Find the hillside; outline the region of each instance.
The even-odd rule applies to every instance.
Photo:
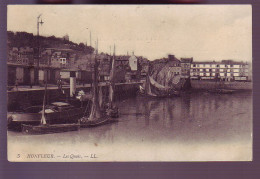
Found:
[[[78,44],[68,40],[66,40],[62,38],[58,38],[54,36],[47,37],[43,36],[39,36],[39,42],[40,48],[58,48],[71,49],[76,51],[80,53],[91,54],[93,53],[94,49],[93,47],[87,46],[82,43]],[[16,32],[8,31],[7,34],[7,44],[9,48],[16,47],[30,47],[34,48],[38,46],[37,43],[37,36],[33,35],[32,33],[22,32]]]

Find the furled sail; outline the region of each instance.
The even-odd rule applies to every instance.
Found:
[[[103,103],[103,95],[102,86],[100,86],[99,89],[99,98],[98,96],[99,101],[99,105],[102,109]]]
[[[109,102],[110,108],[112,107],[114,98],[114,78],[115,62],[115,44],[114,47],[114,51],[112,61],[110,73],[110,78],[109,93]]]
[[[93,79],[92,94],[93,94],[92,101],[92,105],[90,115],[88,119],[89,121],[93,121],[102,116],[101,113],[99,104],[98,93],[98,79],[97,81],[98,75],[98,64],[96,58],[95,59],[94,68]]]
[[[45,114],[45,109],[46,101],[46,97],[47,93],[46,95],[47,91],[47,81],[45,84],[45,90],[43,102],[42,116],[41,119],[41,125],[46,125],[47,124]]]

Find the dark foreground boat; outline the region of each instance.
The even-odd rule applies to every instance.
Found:
[[[67,103],[52,103],[53,105],[52,107],[46,108],[45,101],[46,103],[47,82],[45,85],[45,92],[44,96],[42,109],[40,112],[41,114],[40,125],[30,125],[22,124],[21,129],[22,127],[22,132],[28,134],[41,134],[58,133],[63,132],[74,131],[78,130],[80,126],[79,123],[63,124],[65,123],[57,124],[51,124],[50,121],[51,120],[47,121],[47,118],[46,113],[50,113],[48,114],[54,113],[55,115],[55,111],[59,110],[58,106],[61,107],[65,107],[65,111],[66,109],[68,114],[68,109],[70,108]],[[55,107],[56,104],[56,109]]]
[[[47,125],[49,124],[43,125],[38,125],[36,126],[32,125],[28,125],[22,124],[22,132],[25,134],[34,134],[36,135],[43,134],[58,133],[71,131],[75,131],[79,130],[80,126],[80,125],[76,123],[74,124],[57,124]]]
[[[88,106],[89,105],[85,104],[81,106],[80,102],[67,103],[65,102],[54,102],[44,107],[46,122],[48,124],[70,124],[77,123],[80,118],[81,118],[89,112]],[[32,125],[36,126],[41,124],[42,113],[43,111],[43,106],[32,106],[30,107],[25,109],[25,110],[17,112],[9,112],[8,115],[8,129],[17,130],[21,130],[22,124],[28,125]]]

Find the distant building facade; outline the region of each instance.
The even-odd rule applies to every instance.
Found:
[[[116,57],[115,62],[116,70],[115,68],[117,82],[124,82],[137,81],[140,79],[141,75],[141,69],[140,67],[138,58],[133,54],[130,56],[122,56]]]
[[[36,49],[29,47],[13,47],[8,49],[8,56],[7,60],[8,70],[8,85],[14,85],[15,83],[27,85],[34,83],[34,78],[35,68],[38,64],[38,54],[36,53]],[[69,49],[47,48],[41,50],[39,57],[39,81],[42,82],[46,81],[50,82],[55,83],[60,76],[60,69],[67,68],[73,68],[74,64],[77,59],[77,55],[73,50]]]
[[[241,62],[236,62],[232,60],[223,60],[220,62],[193,62],[191,65],[190,74],[190,78],[193,79],[207,80],[211,80],[232,81],[244,81],[249,80],[249,66],[247,63]]]
[[[172,73],[176,76],[177,75],[181,75],[182,68],[181,67],[181,61],[178,59],[173,55],[168,55],[169,63],[169,71]]]
[[[138,60],[136,56],[135,56],[133,52],[132,56],[127,60],[129,60],[129,64],[131,71],[137,71],[138,65]]]
[[[181,58],[181,77],[184,78],[188,78],[190,77],[190,73],[191,65],[193,61],[193,58]]]
[[[50,66],[57,68],[70,68],[74,66],[76,60],[76,56],[78,56],[72,51],[74,50],[68,49],[61,49],[49,48],[45,50],[45,52],[50,51],[52,52],[49,54],[50,60]]]
[[[33,77],[34,73],[34,69],[32,68],[34,63],[34,49],[29,47],[19,47],[21,48],[15,47],[13,47],[9,49],[8,50],[7,64],[8,68],[8,85],[14,85],[15,83],[22,84],[30,84],[34,79]]]
[[[11,64],[22,65],[31,65],[29,64],[33,63],[34,55],[34,49],[29,47],[23,47],[17,48],[19,47],[14,47],[8,50],[8,56],[7,63]]]

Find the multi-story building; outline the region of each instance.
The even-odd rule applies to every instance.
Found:
[[[29,83],[33,80],[31,77],[33,73],[33,70],[31,66],[33,63],[34,52],[33,48],[27,47],[19,47],[21,48],[15,47],[13,47],[8,50],[7,66],[8,64],[8,85],[14,85],[15,83],[22,84]]]
[[[189,78],[190,76],[191,63],[193,62],[193,58],[181,58],[181,77],[184,78]]]
[[[131,56],[125,55],[127,56],[120,56],[115,58],[116,74],[116,78],[118,82],[129,81],[127,82],[132,81],[139,80],[139,79],[141,75],[141,71],[138,59],[133,53]]]
[[[9,49],[8,58],[7,63],[19,65],[28,65],[32,62],[33,62],[34,51],[33,48],[27,47],[23,47],[17,48],[19,47],[14,47],[11,49]]]
[[[73,50],[69,49],[60,49],[48,48],[50,49],[46,49],[45,52],[48,52],[46,51],[51,50],[51,54],[49,55],[50,59],[50,65],[51,67],[60,68],[66,68],[73,67],[74,64],[76,60],[77,56],[74,52],[73,54]]]
[[[182,70],[181,65],[181,61],[177,59],[174,55],[168,55],[169,62],[168,63],[169,65],[168,70],[174,74],[175,75],[181,75]]]
[[[241,80],[248,80],[249,73],[248,70],[248,64],[243,62],[236,62],[232,60],[223,60],[220,62],[214,62],[216,61],[210,62],[194,62],[191,64],[190,77],[192,79],[211,80],[215,79],[216,80],[226,81]]]

